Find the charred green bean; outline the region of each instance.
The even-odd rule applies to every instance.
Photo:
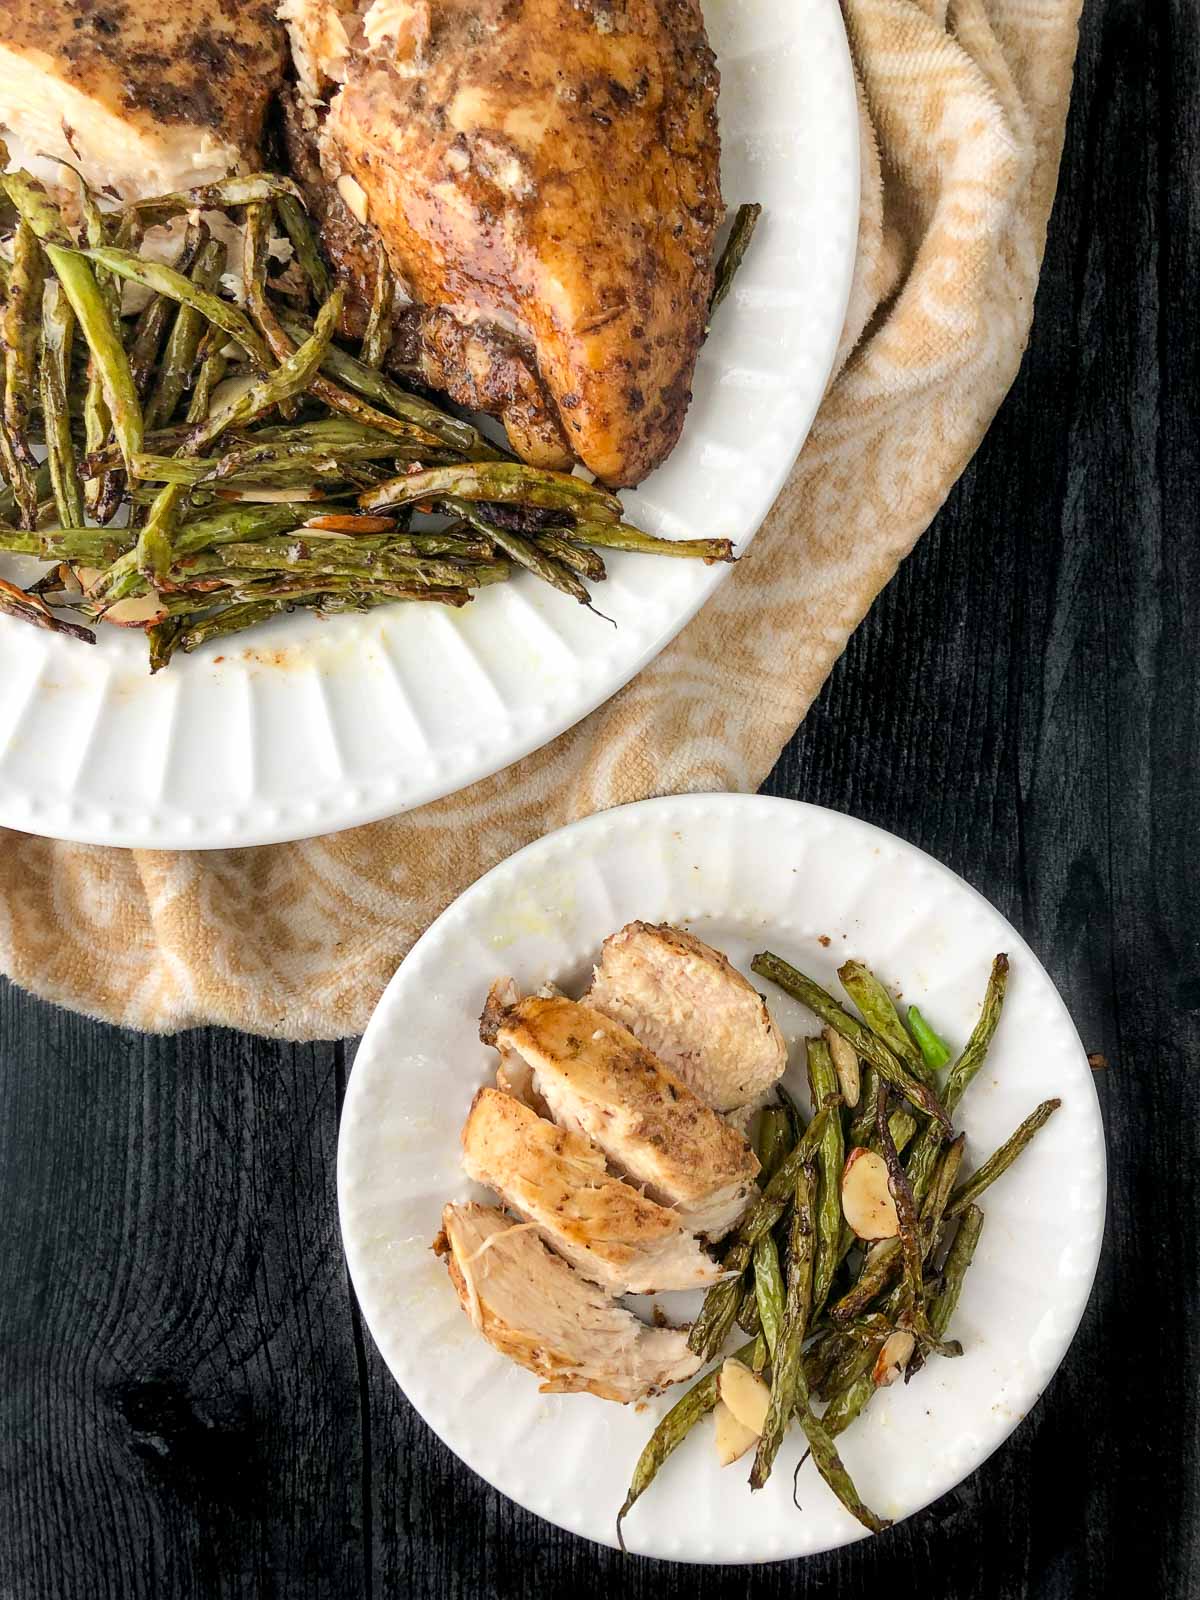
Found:
[[[881,1077],[897,1089],[923,1114],[932,1118],[949,1134],[951,1130],[947,1113],[931,1089],[914,1076],[873,1032],[848,1012],[819,985],[778,956],[765,951],[754,958],[751,969],[758,975],[769,979],[808,1007],[825,1023],[842,1035],[863,1058],[871,1062]]]
[[[837,970],[839,979],[869,1028],[881,1039],[898,1059],[922,1082],[932,1083],[932,1077],[920,1051],[902,1024],[891,995],[873,972],[860,961],[850,959]]]
[[[730,233],[716,265],[714,276],[714,285],[709,305],[709,319],[727,296],[748,249],[762,212],[762,205],[755,203],[749,203],[738,206]]]
[[[81,480],[78,475],[69,406],[70,362],[75,320],[69,301],[57,280],[51,279],[44,285],[42,311],[42,355],[39,374],[41,401],[48,462],[56,509],[61,523],[67,529],[81,529],[86,521]]]
[[[714,1410],[720,1397],[720,1368],[715,1368],[684,1394],[659,1422],[638,1459],[625,1500],[618,1514],[616,1531],[620,1548],[626,1551],[622,1528],[624,1520],[638,1499],[644,1494],[667,1459],[679,1446],[699,1421]],[[761,1370],[765,1356],[765,1344],[761,1337],[737,1351],[735,1358]]]
[[[360,358],[365,367],[381,368],[392,342],[392,317],[395,292],[395,282],[384,250],[381,245],[376,255],[371,306],[361,348]]]
[[[623,522],[597,521],[581,515],[568,535],[572,539],[599,547],[685,559],[698,559],[708,563],[731,563],[735,561],[732,542],[726,539],[667,539],[654,536]]]
[[[951,1218],[959,1216],[970,1206],[1010,1167],[1054,1113],[1061,1105],[1061,1099],[1055,1098],[1043,1102],[1025,1119],[1004,1144],[997,1149],[952,1197],[946,1213]]]
[[[751,1490],[761,1489],[768,1478],[803,1385],[803,1347],[811,1313],[816,1228],[813,1201],[815,1183],[812,1168],[803,1166],[796,1172],[789,1242],[789,1257],[784,1314],[773,1362],[769,1404],[749,1480]]]
[[[829,1118],[817,1149],[816,1237],[812,1297],[813,1315],[820,1312],[828,1296],[840,1258],[840,1241],[843,1223],[840,1188],[844,1158],[844,1141],[841,1120],[837,1116]],[[813,1106],[818,1106],[839,1092],[839,1084],[828,1045],[824,1040],[809,1038],[806,1043],[808,1079]]]
[[[205,331],[211,325],[193,305],[179,304],[175,311],[174,319],[154,386],[145,408],[145,427],[147,434],[169,423],[193,376]],[[225,246],[217,239],[209,238],[202,243],[191,271],[192,281],[203,290],[214,291],[219,283],[226,257]]]

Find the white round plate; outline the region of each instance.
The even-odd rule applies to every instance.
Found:
[[[397,813],[480,780],[552,739],[613,694],[664,647],[710,595],[728,568],[628,555],[613,557],[598,603],[615,628],[529,577],[485,591],[462,613],[413,606],[333,619],[297,615],[212,646],[149,678],[143,636],[105,627],[94,649],[0,618],[0,825],[87,842],[160,848],[230,847],[310,836]],[[722,184],[729,204],[759,200],[765,211],[752,250],[700,356],[685,434],[668,463],[625,499],[631,519],[658,534],[729,535],[743,551],[776,497],[810,426],[834,360],[852,275],[858,216],[858,121],[849,55],[837,0],[723,0],[704,9],[721,70]],[[37,572],[0,555],[0,575]]]
[[[495,1074],[494,1054],[478,1042],[476,1020],[491,981],[511,974],[525,990],[553,979],[569,989],[583,980],[604,936],[634,918],[688,925],[747,971],[754,952],[771,947],[838,993],[836,967],[851,955],[865,960],[959,1046],[975,1023],[992,956],[1004,949],[1012,958],[1008,998],[989,1060],[960,1107],[972,1164],[989,1154],[1043,1098],[1060,1095],[1064,1104],[1016,1165],[983,1199],[987,1222],[951,1331],[966,1347],[960,1360],[932,1360],[912,1383],[882,1392],[842,1441],[844,1459],[868,1505],[897,1520],[951,1489],[1002,1442],[1038,1399],[1068,1347],[1088,1298],[1100,1249],[1105,1207],[1105,1153],[1099,1109],[1086,1058],[1064,1005],[1028,945],[972,888],[919,850],[862,822],[812,806],[760,797],[725,795],[658,799],[600,814],[534,842],[469,888],[422,937],[387,988],[360,1047],[345,1100],[339,1147],[339,1207],[349,1267],[366,1321],[391,1371],[423,1418],[465,1463],[511,1499],[569,1531],[608,1545],[634,1463],[659,1417],[682,1393],[679,1388],[639,1409],[580,1395],[541,1395],[535,1377],[498,1355],[472,1328],[431,1245],[445,1201],[489,1196],[466,1180],[459,1165],[459,1132],[475,1090]],[[634,1552],[701,1562],[741,1562],[809,1555],[863,1536],[808,1463],[798,1478],[800,1511],[791,1498],[800,1445],[793,1429],[764,1491],[749,1493],[746,1462],[720,1470],[707,1422],[676,1452],[624,1525]],[[806,1104],[801,1040],[815,1028],[811,1014],[773,989],[767,999],[790,1044],[789,1087]],[[695,1296],[663,1295],[656,1299],[678,1321],[692,1314]]]

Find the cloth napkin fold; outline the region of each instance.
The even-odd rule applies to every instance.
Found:
[[[332,1038],[361,1032],[386,981],[420,932],[471,880],[530,840],[572,819],[619,803],[663,792],[756,789],[795,729],[860,619],[941,504],[978,444],[1014,377],[1026,341],[1062,145],[1077,33],[1079,0],[842,0],[859,83],[863,173],[858,265],[836,371],[808,442],[753,548],[688,628],[622,692],[541,751],[456,795],[386,822],[303,843],[233,851],[172,853],[83,847],[0,830],[0,969],[34,993],[95,1016],[156,1032],[213,1022],[290,1039]]]

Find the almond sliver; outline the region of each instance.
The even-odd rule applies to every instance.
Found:
[[[714,1410],[716,1448],[720,1465],[728,1466],[745,1454],[757,1441],[759,1436],[739,1422],[727,1405],[719,1400]]]
[[[719,1381],[720,1398],[742,1426],[752,1431],[756,1437],[761,1435],[770,1401],[770,1391],[765,1382],[740,1361],[730,1358],[723,1363]]]
[[[882,1156],[861,1146],[850,1151],[844,1167],[841,1184],[842,1211],[846,1221],[858,1237],[865,1240],[876,1240],[894,1237],[899,1233],[899,1221],[895,1204],[889,1188],[887,1168]]]

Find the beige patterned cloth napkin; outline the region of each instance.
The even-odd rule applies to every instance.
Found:
[[[416,937],[467,884],[524,843],[583,814],[655,793],[757,788],[799,722],[856,625],[934,515],[978,444],[1015,375],[1026,340],[1059,162],[1074,59],[1079,0],[842,0],[861,89],[863,198],[856,277],[836,374],[797,466],[746,560],[660,658],[614,698],[539,753],[457,795],[395,819],[305,843],[226,852],[163,853],[82,847],[9,832],[0,834],[0,969],[31,991],[81,1011],[150,1031],[214,1022],[297,1040],[359,1033],[387,980]]]

